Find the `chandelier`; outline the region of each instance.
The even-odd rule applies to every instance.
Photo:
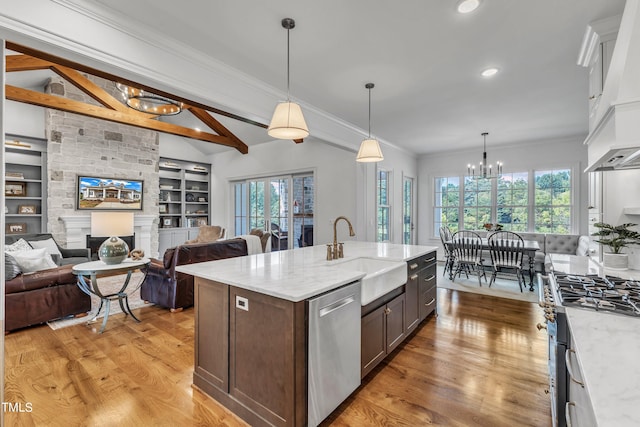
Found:
[[[116,86],[121,93],[124,101],[129,107],[138,111],[155,115],[175,115],[181,112],[183,108],[183,103],[140,89],[125,85],[121,83],[116,83]]]
[[[496,166],[495,168],[487,162],[486,141],[486,137],[488,134],[488,132],[484,132],[480,135],[482,135],[484,140],[483,145],[483,155],[482,160],[479,164],[477,172],[475,164],[467,164],[468,176],[472,178],[480,178],[487,179],[496,178],[500,176],[502,172],[503,163],[499,161],[496,162]]]

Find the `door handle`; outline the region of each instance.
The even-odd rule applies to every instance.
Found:
[[[326,316],[332,312],[337,310],[355,301],[354,295],[349,295],[351,296],[346,297],[341,300],[335,302],[321,309],[320,309],[319,313],[320,317]]]

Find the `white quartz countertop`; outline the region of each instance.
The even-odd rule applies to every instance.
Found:
[[[640,318],[577,308],[566,307],[565,311],[574,341],[583,379],[590,398],[598,426],[610,426],[623,427],[640,425]],[[621,277],[627,279],[633,278],[640,279],[640,270],[618,270],[604,269],[597,263],[587,257],[582,257],[553,254],[552,259],[554,271],[578,274],[604,274]]]
[[[386,243],[358,242],[344,242],[344,259],[326,261],[326,245],[320,245],[291,250],[281,251],[178,266],[176,270],[180,272],[246,289],[295,302],[307,299],[360,279],[365,276],[365,272],[332,267],[336,263],[343,261],[362,257],[395,261],[405,261],[434,251],[438,248],[434,246],[406,245]]]

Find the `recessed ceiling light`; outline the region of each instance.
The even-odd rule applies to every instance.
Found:
[[[462,0],[458,3],[457,10],[458,12],[464,14],[472,12],[478,8],[480,4],[480,0]]]
[[[491,77],[497,74],[499,70],[498,68],[492,67],[493,68],[488,68],[482,71],[481,74],[484,77]]]

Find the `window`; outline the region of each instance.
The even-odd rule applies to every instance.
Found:
[[[247,225],[247,202],[246,204],[247,196],[247,184],[243,182],[241,183],[236,183],[234,186],[234,222],[236,235],[248,234]]]
[[[569,233],[571,229],[571,171],[568,169],[558,169],[560,170],[535,171],[535,218],[534,231],[543,233]]]
[[[517,232],[528,232],[568,234],[572,229],[572,193],[571,168],[508,173],[503,174],[497,179],[486,179],[470,177],[436,177],[434,183],[434,224],[433,237],[439,238],[439,227],[446,225],[454,232],[460,229],[483,230],[484,223],[500,223],[505,230]]]
[[[441,226],[448,226],[452,232],[458,231],[460,198],[460,177],[439,177],[435,179],[435,198],[434,205],[435,237],[439,237],[439,230]]]
[[[390,240],[390,228],[391,208],[390,204],[391,198],[390,192],[391,184],[391,172],[379,169],[377,179],[377,241],[382,242]]]
[[[526,232],[528,228],[528,172],[516,173],[503,174],[497,181],[496,222],[503,225],[504,230],[519,232]]]
[[[403,179],[403,244],[413,244],[413,178],[405,177]]]
[[[469,177],[465,177],[464,184],[464,206],[463,223],[465,229],[476,230],[482,230],[484,224],[491,222],[492,200],[492,184],[491,179]]]

